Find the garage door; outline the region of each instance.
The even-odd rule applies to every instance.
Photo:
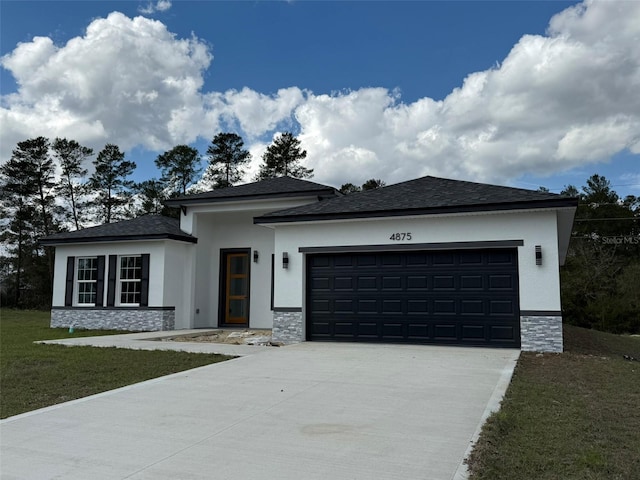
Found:
[[[520,347],[517,253],[515,249],[489,249],[485,250],[356,253],[307,255],[307,340],[427,343]]]

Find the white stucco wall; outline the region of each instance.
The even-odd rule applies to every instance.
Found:
[[[252,213],[253,216],[258,216],[266,213],[295,207],[312,203],[317,201],[317,197],[290,197],[267,199],[221,202],[215,202],[210,204],[196,205],[192,205],[188,206],[186,215],[181,210],[180,223],[180,229],[186,233],[197,236],[197,228],[203,224],[195,222],[196,217],[202,214],[217,213]]]
[[[271,256],[274,251],[274,229],[253,225],[253,218],[273,211],[299,206],[317,201],[316,197],[298,197],[225,202],[217,202],[207,205],[188,206],[186,215],[181,214],[181,229],[197,237],[198,242],[192,255],[193,263],[193,273],[191,277],[192,293],[191,307],[194,328],[219,327],[218,308],[219,304],[220,258],[222,249],[244,248],[251,249],[250,264],[250,301],[249,328],[271,328],[273,321],[271,306]],[[253,250],[259,251],[259,262],[253,263]]]
[[[165,248],[164,241],[143,241],[139,242],[109,242],[90,244],[62,245],[56,246],[53,297],[53,306],[64,306],[67,256],[73,256],[77,257],[106,255],[104,295],[105,300],[107,295],[108,255],[127,255],[150,254],[149,302],[149,306],[163,306],[163,293],[164,271],[164,254]]]
[[[194,318],[192,308],[192,298],[193,256],[196,246],[195,244],[173,241],[166,241],[165,244],[163,295],[165,305],[170,306],[175,306],[175,329],[184,329],[193,328],[194,324]]]
[[[520,310],[537,310],[560,311],[560,299],[557,228],[556,212],[552,210],[540,211],[445,215],[417,218],[382,218],[297,224],[275,224],[275,253],[276,257],[274,306],[279,307],[302,307],[304,300],[304,256],[298,252],[299,247],[314,247],[364,245],[405,244],[515,240],[523,240],[524,246],[518,247]],[[392,233],[411,232],[411,241],[395,242],[389,239]],[[535,263],[535,245],[542,245],[543,264],[538,267]],[[282,269],[282,252],[288,252],[290,265],[288,269]]]
[[[56,246],[53,295],[53,307],[64,306],[65,293],[67,256],[77,257],[106,255],[104,297],[107,299],[108,255],[127,255],[150,254],[149,291],[149,307],[176,306],[176,320],[179,314],[189,315],[182,303],[184,279],[182,262],[189,256],[189,244],[167,240],[157,240],[153,241],[119,242],[109,242],[90,244],[60,245]]]
[[[195,216],[198,242],[195,258],[195,297],[194,301],[195,317],[195,327],[215,327],[219,326],[218,317],[221,249],[245,248],[251,249],[250,262],[250,300],[249,323],[250,328],[272,328],[272,315],[270,307],[271,295],[271,258],[274,243],[273,230],[253,225],[254,212],[236,212],[234,213],[200,213]],[[253,262],[253,250],[258,250],[259,258],[257,263]]]
[[[249,326],[253,328],[271,328],[272,321],[271,306],[271,255],[273,251],[273,230],[253,225],[254,212],[239,212],[237,213],[205,213],[196,215],[198,242],[195,265],[195,327],[217,327],[220,277],[220,253],[222,249],[245,248],[251,249],[250,261]],[[253,250],[258,250],[259,259],[257,263],[253,262]]]

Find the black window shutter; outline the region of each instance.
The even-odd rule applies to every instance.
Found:
[[[116,284],[117,274],[117,255],[109,255],[108,281],[107,294],[107,306],[111,306],[111,307],[115,305]]]
[[[270,310],[273,311],[274,309],[274,284],[275,262],[275,254],[271,254],[271,281],[270,302]]]
[[[65,287],[65,306],[72,306],[73,304],[74,277],[75,257],[73,256],[68,256],[67,259],[66,284]]]
[[[149,282],[150,260],[150,254],[143,254],[142,257],[141,283],[141,291],[140,306],[144,307],[148,306],[149,290]]]
[[[97,256],[97,267],[96,290],[96,297],[95,306],[103,306],[104,286],[105,260],[105,256]]]

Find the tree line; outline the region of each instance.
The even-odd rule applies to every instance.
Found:
[[[129,179],[137,167],[116,144],[107,144],[95,157],[90,176],[87,166],[95,151],[71,139],[38,137],[19,142],[8,161],[0,167],[0,300],[3,306],[38,308],[50,305],[53,273],[53,249],[39,245],[38,239],[64,230],[75,230],[91,225],[109,223],[146,214],[177,216],[178,212],[164,206],[163,201],[182,195],[232,186],[243,180],[251,155],[240,136],[234,133],[221,132],[214,137],[206,151],[206,166],[202,172],[201,155],[196,149],[186,145],[177,145],[154,159],[161,176],[137,183]],[[282,176],[310,178],[314,171],[301,165],[307,154],[299,140],[291,132],[283,132],[265,150],[255,181]]]
[[[632,195],[621,198],[613,189],[609,180],[597,174],[590,177],[580,190],[570,184],[560,193],[579,198],[566,264],[561,268],[561,289],[564,320],[574,325],[617,333],[640,333],[640,198]]]

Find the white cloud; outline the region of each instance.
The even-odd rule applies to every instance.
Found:
[[[270,95],[247,88],[222,92],[202,92],[203,76],[213,57],[207,44],[196,37],[181,39],[169,32],[163,23],[142,17],[131,19],[117,12],[91,23],[85,35],[58,47],[47,37],[38,37],[15,48],[0,61],[15,77],[20,90],[3,98],[1,139],[3,160],[16,142],[35,135],[66,135],[89,144],[113,142],[126,149],[138,145],[157,151],[201,137],[208,139],[220,128],[238,128],[254,156],[252,174],[266,145],[265,138],[281,130],[296,130],[308,153],[308,165],[316,170],[315,180],[338,185],[344,182],[360,183],[369,178],[381,178],[390,183],[426,174],[504,183],[525,173],[550,174],[604,160],[623,150],[640,153],[640,53],[637,46],[640,29],[640,2],[588,1],[553,16],[546,35],[524,35],[501,62],[489,70],[471,73],[441,102],[427,97],[405,104],[397,92],[382,88],[365,88],[326,95],[288,86]]]
[[[156,5],[156,9],[159,11],[165,11],[171,8],[172,4],[171,1],[167,0],[159,0]]]
[[[378,177],[392,182],[426,174],[502,182],[526,173],[549,174],[585,164],[607,160],[616,153],[625,150],[638,153],[640,142],[640,57],[636,42],[640,34],[640,2],[586,2],[552,18],[547,36],[523,36],[500,65],[487,71],[472,73],[441,102],[426,98],[407,105],[399,102],[394,93],[379,89],[364,89],[331,97],[309,95],[307,101],[295,111],[311,161],[323,180],[337,184],[344,181],[359,182],[367,178]]]
[[[177,39],[161,22],[141,17],[129,18],[115,11],[106,18],[94,20],[88,27],[84,36],[74,38],[62,46],[55,46],[49,38],[37,37],[27,43],[22,43],[0,60],[3,67],[12,72],[18,86],[18,92],[3,98],[3,107],[0,111],[2,151],[2,158],[7,158],[7,149],[29,136],[68,136],[82,142],[100,147],[106,142],[116,143],[126,150],[138,145],[155,150],[195,140],[205,118],[201,93],[204,72],[212,60],[208,45],[196,37]]]
[[[229,90],[223,93],[214,92],[205,96],[205,105],[214,122],[218,117],[230,124],[237,124],[240,129],[250,137],[259,136],[274,129],[285,121],[290,123],[294,109],[304,101],[304,92],[296,87],[280,89],[275,95],[265,95],[245,87],[241,91]]]
[[[172,5],[171,1],[167,0],[159,0],[154,4],[153,2],[149,2],[144,6],[138,6],[138,12],[146,15],[150,15],[156,12],[162,12],[166,11],[170,9]]]

